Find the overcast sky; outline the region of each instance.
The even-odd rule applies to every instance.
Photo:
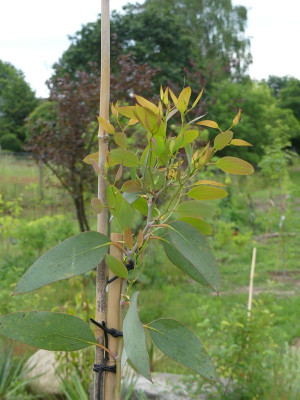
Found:
[[[41,0],[0,0],[0,59],[11,63],[16,67],[24,72],[27,81],[35,91],[37,96],[46,97],[48,93],[45,83],[52,73],[52,66],[69,46],[68,35],[72,35],[85,23],[95,21],[100,11],[101,0],[53,0],[49,1]],[[250,76],[255,79],[262,79],[272,75],[282,76],[287,75],[295,76],[300,80],[300,54],[299,50],[300,28],[300,0],[287,0],[283,2],[278,0],[232,0],[233,4],[240,4],[248,7],[248,24],[247,35],[251,37],[251,49],[253,57],[253,64],[250,68]],[[135,1],[121,0],[111,0],[111,9],[121,10],[122,6],[128,2],[135,3]]]

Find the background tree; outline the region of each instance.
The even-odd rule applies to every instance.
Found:
[[[286,142],[300,135],[300,125],[290,109],[281,109],[278,102],[274,97],[268,85],[264,83],[258,83],[249,81],[248,83],[235,83],[227,81],[223,81],[214,85],[211,95],[208,101],[208,108],[212,109],[213,104],[213,112],[208,114],[209,119],[213,119],[218,115],[221,127],[228,125],[228,112],[237,112],[236,107],[237,103],[243,112],[242,120],[236,130],[239,137],[251,143],[255,143],[255,153],[249,148],[236,146],[230,153],[243,158],[253,163],[257,164],[264,153],[264,146],[274,140],[276,136],[280,135],[282,139]]]
[[[0,141],[3,148],[15,151],[21,150],[25,137],[25,119],[29,114],[37,105],[38,101],[30,87],[25,81],[23,73],[10,64],[0,60]]]
[[[29,150],[34,153],[37,159],[41,159],[59,180],[61,184],[70,194],[74,203],[77,217],[81,231],[90,230],[85,210],[85,193],[92,193],[95,187],[95,177],[82,162],[83,158],[97,148],[97,136],[98,126],[96,118],[98,110],[99,82],[99,75],[96,65],[89,63],[89,72],[83,71],[76,72],[73,77],[69,73],[62,76],[57,72],[48,83],[50,91],[50,101],[42,104],[30,114],[27,125]],[[146,92],[151,88],[151,81],[156,72],[147,65],[136,65],[131,56],[121,56],[117,61],[122,80],[119,76],[113,75],[111,81],[112,100],[117,97],[127,101],[133,93],[133,89]]]
[[[196,71],[201,70],[205,81],[216,79],[228,78],[241,79],[245,74],[251,60],[249,39],[245,35],[245,30],[247,19],[247,11],[245,7],[234,7],[230,0],[171,0],[147,0],[142,5],[138,4],[125,6],[123,13],[114,12],[111,19],[112,43],[112,69],[114,73],[117,67],[114,61],[118,55],[131,53],[137,64],[149,64],[152,68],[161,70],[154,78],[155,88],[154,93],[160,84],[177,84],[182,88],[184,81],[186,68]],[[71,38],[71,45],[59,61],[60,71],[73,74],[77,69],[86,69],[89,60],[99,64],[100,56],[100,32],[101,22],[99,18],[96,22],[87,24]]]

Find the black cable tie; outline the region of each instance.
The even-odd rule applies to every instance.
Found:
[[[122,332],[117,330],[114,328],[110,328],[110,329],[106,327],[106,325],[104,321],[102,321],[102,324],[98,322],[91,318],[90,317],[90,321],[94,324],[100,328],[106,333],[111,335],[112,337],[117,338],[123,336],[123,334]]]
[[[104,364],[93,364],[93,371],[97,373],[99,373],[105,371],[109,372],[116,373],[116,367],[115,365],[111,366],[108,366]]]
[[[129,271],[134,269],[134,262],[135,261],[131,260],[126,264],[125,265],[126,269]],[[117,278],[118,280],[118,276],[115,276],[113,277],[107,281],[107,284],[109,284],[116,280]]]

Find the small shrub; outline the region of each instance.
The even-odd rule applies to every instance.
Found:
[[[8,150],[14,152],[18,152],[22,151],[22,144],[16,135],[8,133],[10,134],[8,134],[3,135],[0,139],[0,145],[3,150]]]

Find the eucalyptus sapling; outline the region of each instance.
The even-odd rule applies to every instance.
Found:
[[[109,239],[106,235],[96,232],[85,232],[65,240],[38,259],[25,273],[17,285],[15,293],[27,293],[52,282],[73,277],[93,269],[105,258],[110,271],[110,278],[119,277],[108,285],[118,284],[121,300],[119,311],[119,326],[108,326],[107,328],[121,329],[124,334],[116,339],[117,346],[112,351],[109,345],[97,343],[90,326],[76,317],[65,314],[37,312],[11,314],[0,317],[0,334],[39,348],[70,351],[93,345],[104,348],[110,356],[110,364],[116,365],[115,399],[120,399],[120,380],[124,366],[128,360],[140,374],[151,381],[151,375],[146,342],[146,331],[148,339],[166,355],[209,380],[217,380],[216,371],[206,351],[199,340],[189,328],[174,319],[161,318],[146,324],[142,323],[139,316],[137,283],[145,267],[144,257],[152,240],[161,243],[167,256],[172,263],[199,284],[209,286],[219,294],[221,287],[221,279],[215,259],[204,236],[213,232],[205,218],[214,212],[208,202],[224,198],[229,194],[222,182],[198,178],[199,172],[214,166],[229,174],[249,175],[254,172],[253,167],[246,161],[230,156],[215,158],[217,152],[228,146],[249,146],[246,141],[234,138],[234,127],[240,122],[241,110],[237,113],[228,129],[223,131],[215,121],[204,119],[189,121],[189,113],[200,101],[203,89],[190,106],[191,88],[186,86],[177,97],[169,88],[160,90],[160,100],[155,104],[140,96],[135,96],[135,104],[131,106],[121,106],[117,103],[110,106],[115,124],[101,117],[97,118],[101,129],[109,135],[110,147],[105,156],[105,167],[101,172],[98,167],[98,153],[88,154],[83,161],[93,166],[96,173],[101,175],[106,185],[106,195],[103,201],[97,198],[92,200],[93,209],[100,215],[108,211],[115,231],[122,235]],[[137,127],[144,132],[144,149],[131,150],[128,138]],[[213,129],[216,133],[214,140],[201,147],[196,142],[200,134],[199,127]],[[143,222],[141,228],[135,231],[134,219],[137,215]],[[176,134],[169,126],[177,119],[181,120]],[[118,251],[118,257],[113,250],[108,254],[109,247]],[[32,325],[39,327],[33,332]],[[107,375],[115,373],[108,369]],[[106,315],[105,321],[111,319]]]

